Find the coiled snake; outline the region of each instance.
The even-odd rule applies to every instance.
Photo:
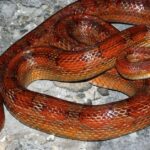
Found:
[[[55,14],[10,47],[0,58],[0,87],[1,99],[0,118],[1,128],[3,127],[4,121],[3,103],[14,117],[23,123],[31,127],[47,133],[53,133],[57,135],[73,139],[84,140],[104,140],[113,138],[139,130],[150,125],[150,73],[150,4],[149,0],[80,0],[66,7]],[[94,106],[88,105],[78,104],[70,102],[50,96],[40,94],[26,89],[26,88],[32,81],[41,79],[56,80],[66,82],[88,81],[93,84],[120,91],[127,94],[130,97],[121,101],[107,104]],[[117,22],[134,24],[134,26],[123,31],[119,31],[110,24],[110,22]]]

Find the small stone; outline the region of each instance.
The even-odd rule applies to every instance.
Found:
[[[21,0],[22,5],[30,7],[37,7],[37,8],[41,6],[42,5],[42,1],[40,0]]]
[[[87,82],[77,83],[64,83],[55,81],[54,84],[55,86],[68,89],[69,90],[76,92],[81,92],[89,90],[92,86],[92,85]]]
[[[109,94],[109,93],[108,89],[102,88],[98,88],[97,91],[103,96],[108,96]]]
[[[86,104],[88,105],[92,105],[92,100],[91,99],[87,99]]]
[[[55,136],[54,135],[50,135],[45,139],[48,141],[54,141],[55,140]]]
[[[81,98],[81,99],[85,97],[85,94],[84,93],[80,93],[76,96],[80,98]]]

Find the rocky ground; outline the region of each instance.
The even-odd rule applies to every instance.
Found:
[[[150,128],[147,128],[136,133],[132,133],[132,134],[115,139],[106,141],[94,142],[88,142],[78,141],[60,138],[37,131],[27,127],[20,123],[9,114],[6,110],[6,119],[5,126],[0,135],[0,150],[150,150],[150,141],[149,143],[150,135]],[[47,18],[54,13],[66,5],[72,2],[74,0],[0,0],[0,52],[2,53],[13,43],[19,39],[28,32],[37,26]],[[92,86],[88,82],[84,83],[72,84],[47,81],[36,81],[29,86],[28,89],[51,95],[63,98],[71,101],[83,103],[97,104],[112,101],[115,99],[121,99],[127,97],[120,93]],[[128,26],[120,25],[116,25],[121,29],[125,28]]]

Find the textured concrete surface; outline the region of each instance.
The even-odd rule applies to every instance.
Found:
[[[20,123],[9,114],[9,112],[5,111],[6,115],[6,119],[5,126],[0,135],[0,150],[150,150],[150,141],[149,143],[150,135],[150,128],[147,128],[138,132],[112,140],[96,142],[87,142],[71,140],[57,137],[40,132],[27,127]],[[19,39],[25,34],[30,31],[38,25],[55,12],[74,0],[0,0],[0,49],[1,53],[7,49],[10,45]],[[94,104],[94,105],[107,102],[112,101],[116,99],[121,99],[127,97],[121,93],[105,90],[107,89],[98,88],[90,85],[89,83],[71,84],[47,81],[36,81],[29,86],[29,89],[43,93],[66,99],[71,101],[83,103]],[[120,25],[121,29],[128,27]]]

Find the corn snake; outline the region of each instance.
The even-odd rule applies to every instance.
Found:
[[[32,127],[48,133],[54,133],[59,136],[65,136],[73,139],[86,140],[104,140],[120,136],[143,128],[149,125],[149,110],[150,104],[148,103],[149,97],[149,74],[150,70],[149,63],[149,32],[150,17],[149,13],[150,9],[148,1],[126,1],[121,0],[110,1],[96,0],[94,1],[90,0],[84,1],[76,1],[53,16],[23,38],[9,48],[0,58],[1,70],[1,76],[0,80],[2,97],[6,106],[15,117],[25,124]],[[91,83],[122,91],[132,97],[116,103],[112,103],[100,106],[92,106],[75,104],[51,97],[26,90],[26,86],[34,80],[44,79],[73,82],[91,79]],[[131,68],[137,69],[132,66],[129,69],[130,64],[123,57],[129,55],[127,58],[137,56],[133,62],[137,62],[142,59],[146,60],[145,65],[141,64],[143,68],[145,67],[148,72],[145,80],[134,81],[126,80],[118,75],[114,69],[110,70],[114,65],[122,74],[123,68],[128,67],[123,71],[127,72]],[[109,21],[122,22],[136,24],[143,24],[120,32],[109,24],[99,18]],[[123,87],[118,87],[117,80],[124,83]],[[97,78],[93,78],[106,71],[109,70],[108,73],[102,75]],[[143,75],[140,68],[138,73],[139,77]],[[124,73],[122,75],[127,78],[132,78]],[[113,80],[106,82],[112,76]],[[2,112],[2,122],[4,117]],[[125,50],[124,54],[121,50]],[[133,16],[130,14],[134,12]],[[67,50],[72,50],[71,52]],[[142,52],[144,56],[142,57]]]

